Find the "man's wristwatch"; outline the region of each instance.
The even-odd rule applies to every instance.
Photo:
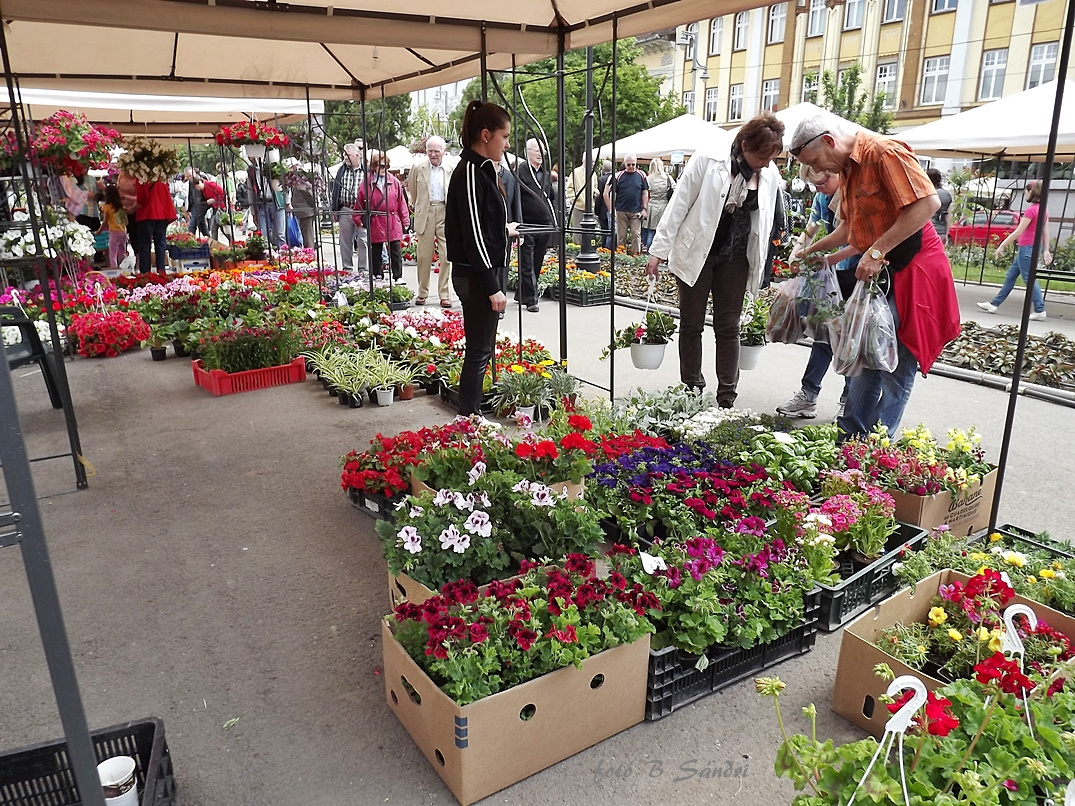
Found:
[[[885,253],[882,252],[875,247],[869,250],[868,255],[871,259],[880,261],[884,259]]]

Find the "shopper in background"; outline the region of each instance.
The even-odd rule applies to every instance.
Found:
[[[643,251],[648,251],[657,228],[674,191],[676,183],[671,174],[666,171],[662,160],[658,157],[651,160],[647,180],[649,187],[649,198],[648,211],[642,220],[642,241]]]
[[[1017,244],[1015,255],[1006,275],[1004,283],[994,298],[987,302],[979,302],[976,306],[989,313],[995,313],[1013,289],[1018,277],[1022,277],[1024,284],[1029,282],[1030,261],[1035,237],[1041,191],[1041,180],[1034,180],[1025,187],[1026,200],[1028,204],[1015,230],[1006,237],[998,246],[994,255],[999,259],[1013,241]],[[1044,298],[1040,286],[1035,278],[1032,289],[1033,312],[1029,316],[1030,320],[1040,321],[1046,319]],[[1045,265],[1051,264],[1052,256],[1049,250],[1049,220],[1046,212],[1041,249],[1042,260]]]
[[[150,249],[154,251],[156,271],[162,274],[166,272],[166,236],[167,228],[177,217],[168,184],[161,181],[154,181],[147,184],[138,182],[137,187],[138,266],[140,273],[148,273],[150,269]]]
[[[641,254],[641,235],[642,219],[648,213],[649,193],[648,183],[645,174],[638,170],[637,155],[629,154],[624,157],[622,170],[604,186],[605,205],[614,212],[615,227],[614,231],[616,247],[623,245],[631,255]]]
[[[446,144],[443,138],[433,135],[426,140],[426,158],[416,160],[407,177],[407,187],[414,214],[413,221],[416,241],[416,263],[418,286],[415,304],[424,305],[428,296],[435,242],[439,247],[439,260],[438,291],[441,307],[451,308],[451,264],[445,254],[445,207],[446,195],[454,165],[445,160]]]
[[[356,227],[360,225],[363,211],[369,210],[368,235],[372,249],[370,273],[373,278],[383,278],[383,255],[387,244],[392,276],[395,281],[402,280],[402,260],[401,241],[403,232],[411,226],[407,199],[400,180],[393,174],[389,172],[390,160],[385,152],[373,151],[369,155],[369,179],[359,186],[355,202],[356,216]]]
[[[127,216],[118,190],[115,185],[107,185],[105,189],[104,201],[100,206],[100,211],[102,218],[100,233],[107,232],[109,236],[108,254],[109,258],[109,267],[116,269],[127,256]]]
[[[953,199],[952,195],[942,185],[943,180],[941,172],[935,168],[929,168],[926,172],[936,191],[941,205],[932,218],[935,230],[943,243],[947,238],[949,214]]]
[[[663,262],[677,278],[681,321],[679,343],[681,382],[698,391],[707,385],[702,372],[702,336],[710,296],[713,302],[713,326],[716,344],[717,403],[727,409],[735,404],[739,374],[739,322],[746,293],[757,294],[768,257],[770,235],[783,182],[772,159],[782,151],[783,122],[768,112],[752,119],[739,130],[730,146],[696,152],[689,160],[655,234],[645,272],[656,281]]]
[[[338,221],[340,242],[340,257],[343,270],[348,273],[353,272],[356,268],[363,272],[367,267],[367,232],[364,225],[364,219],[360,217],[357,221],[354,214],[355,202],[359,188],[364,183],[365,173],[363,157],[364,144],[358,142],[346,144],[343,149],[345,160],[335,174],[331,191],[330,206],[334,220]]]
[[[517,235],[517,224],[508,222],[508,209],[498,167],[509,142],[511,123],[507,112],[495,104],[475,100],[468,104],[463,117],[460,139],[464,150],[451,178],[447,197],[445,226],[448,258],[453,263],[453,287],[462,304],[465,335],[465,353],[459,385],[461,415],[480,414],[485,372],[494,353],[498,321],[506,306],[504,283],[510,252],[510,237]]]

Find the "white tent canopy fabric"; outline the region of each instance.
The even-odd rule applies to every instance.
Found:
[[[986,154],[1002,154],[1014,156],[1046,155],[1057,86],[1055,80],[1020,93],[896,134],[920,155],[963,157]],[[1057,154],[1075,155],[1075,81],[1066,81],[1064,101],[1059,122]]]
[[[356,99],[363,87],[368,97],[399,94],[478,76],[484,48],[490,69],[504,69],[555,54],[563,31],[567,50],[602,43],[618,37],[633,36],[754,7],[752,0],[670,0],[661,4],[619,0],[531,0],[525,3],[492,4],[475,0],[446,0],[433,6],[426,0],[304,0],[298,3],[276,4],[246,0],[224,3],[203,0],[1,0],[0,5],[14,71],[24,86],[193,95],[248,95],[266,97]]]
[[[687,114],[618,140],[615,145],[617,160],[628,154],[634,154],[641,159],[670,156],[674,152],[682,152],[687,157],[702,148],[730,141],[732,134],[713,123],[706,122],[694,115]],[[612,153],[612,144],[607,144],[595,150],[595,159],[610,158]]]
[[[90,122],[109,126],[127,134],[147,134],[158,138],[201,139],[210,136],[222,126],[246,120],[251,116],[287,124],[306,117],[308,109],[306,100],[267,98],[231,98],[91,92],[33,88],[23,88],[20,98],[31,120],[41,120],[61,109],[85,114]],[[309,106],[310,114],[324,114],[324,101],[311,99]]]
[[[844,128],[856,131],[866,129],[858,124],[840,117],[810,102],[802,102],[778,111],[773,114],[784,123],[785,129],[783,137],[783,144],[785,152],[792,147],[795,130],[802,121],[819,114],[831,118]],[[732,131],[733,136],[739,131],[740,127]]]

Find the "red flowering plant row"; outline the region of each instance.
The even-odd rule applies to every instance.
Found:
[[[900,760],[879,759],[864,776],[879,747],[874,737],[843,745],[817,739],[815,706],[802,709],[811,722],[810,735],[788,735],[780,709],[780,693],[785,686],[777,677],[756,680],[757,692],[773,699],[783,741],[777,752],[776,773],[792,779],[798,792],[791,806],[848,803],[857,798],[869,802],[906,803],[912,806],[971,803],[982,806],[1037,805],[1049,800],[1063,801],[1067,784],[1075,775],[1075,735],[1070,731],[1075,717],[1075,694],[1064,685],[1072,673],[1072,661],[1055,664],[1048,675],[1036,681],[1022,672],[1017,662],[996,651],[982,658],[972,669],[973,679],[957,680],[927,694],[916,708],[910,687],[887,705],[891,714],[915,709]],[[886,664],[880,664],[875,672],[889,682],[895,677]],[[902,779],[907,785],[905,801]]]
[[[759,517],[742,518],[735,532],[714,528],[685,539],[656,540],[651,547],[639,551],[618,546],[610,553],[609,566],[654,595],[660,604],[660,612],[651,614],[659,627],[654,646],[673,645],[692,654],[704,654],[713,646],[753,647],[779,638],[804,623],[805,594],[816,584],[810,573],[810,563],[799,545],[769,534]]]
[[[645,447],[596,465],[589,486],[590,496],[600,508],[606,510],[616,519],[624,533],[636,537],[688,537],[709,526],[734,525],[745,516],[771,518],[775,505],[774,495],[782,489],[792,489],[789,482],[772,483],[765,469],[757,466],[746,467],[720,459],[716,447],[702,442],[676,442],[664,447]]]
[[[616,646],[630,643],[655,630],[647,615],[659,607],[654,596],[616,572],[606,579],[598,578],[593,560],[581,554],[567,557],[566,569],[530,567],[521,578],[491,584],[484,595],[471,583],[462,582],[449,584],[421,606],[405,603],[395,609],[395,634],[402,646],[439,687],[459,705],[466,705],[572,664],[578,666],[589,657]]]
[[[985,569],[963,584],[958,581],[941,586],[925,623],[899,624],[883,629],[875,642],[880,649],[916,669],[929,669],[932,675],[948,679],[965,678],[985,658],[1001,649],[1005,631],[1003,612],[1015,594],[1010,584],[995,570]],[[1047,675],[1054,663],[1074,657],[1071,640],[1039,618],[1034,628],[1021,614],[1012,620],[1024,645],[1026,670],[1039,675]]]
[[[391,437],[378,433],[367,450],[362,452],[353,451],[341,458],[343,469],[341,485],[345,490],[354,489],[369,493],[381,493],[391,497],[409,490],[411,471],[435,453],[449,448],[474,449],[468,470],[484,456],[481,452],[482,442],[492,438],[491,427],[476,417],[467,418],[461,417],[443,426],[401,432]]]
[[[262,122],[256,121],[242,122],[223,127],[215,136],[218,145],[229,146],[237,146],[249,144],[261,144],[271,147],[287,147],[290,142],[288,136],[279,130]]]
[[[149,337],[149,326],[138,313],[131,311],[114,311],[105,313],[94,312],[73,315],[67,334],[76,340],[78,353],[85,357],[114,357],[127,350],[139,346],[141,342]]]

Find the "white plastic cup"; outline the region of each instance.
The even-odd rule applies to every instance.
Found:
[[[138,806],[138,792],[135,759],[128,756],[118,756],[106,760],[100,763],[97,768],[101,785],[104,789],[105,803],[109,806]]]

